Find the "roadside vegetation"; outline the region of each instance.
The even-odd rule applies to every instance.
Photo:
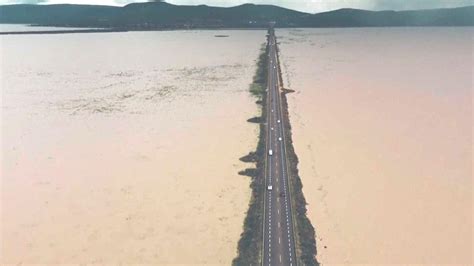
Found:
[[[295,237],[297,249],[297,254],[299,265],[320,265],[316,259],[317,251],[316,245],[315,230],[307,216],[306,201],[302,190],[303,186],[298,171],[298,159],[293,146],[291,130],[291,125],[289,119],[288,106],[286,94],[294,92],[294,91],[287,89],[283,89],[281,100],[282,100],[283,110],[283,119],[286,120],[284,124],[286,128],[285,129],[286,149],[289,162],[290,183],[290,187],[292,198],[293,217],[296,235]],[[281,67],[279,67],[279,80],[280,84],[284,84],[282,78]],[[279,50],[277,45],[277,58],[279,64]]]
[[[246,162],[252,162],[256,164],[256,168],[248,168],[238,173],[252,178],[250,186],[252,191],[248,211],[244,223],[244,227],[238,245],[238,255],[233,261],[233,265],[258,265],[261,260],[262,244],[263,233],[262,228],[264,211],[263,210],[265,188],[264,184],[265,180],[265,148],[266,138],[264,122],[266,121],[266,91],[268,74],[268,43],[262,46],[260,55],[257,62],[257,69],[252,83],[249,89],[250,93],[257,98],[257,103],[261,110],[261,115],[248,119],[248,122],[254,123],[258,123],[260,127],[257,148],[239,160]],[[287,154],[289,158],[290,184],[292,198],[293,218],[295,227],[298,263],[301,265],[320,265],[316,259],[317,249],[316,251],[315,231],[311,223],[306,215],[306,201],[302,191],[302,183],[297,170],[298,159],[293,147],[291,135],[291,126],[289,122],[288,110],[286,94],[293,91],[284,89],[282,94],[283,114],[285,119],[286,147]],[[279,73],[280,84],[283,84],[282,75]]]
[[[264,196],[265,152],[265,129],[264,124],[266,117],[265,107],[266,101],[266,96],[265,89],[267,86],[267,80],[268,64],[267,60],[268,42],[262,45],[261,52],[257,62],[257,70],[249,89],[251,94],[257,98],[257,103],[261,109],[260,116],[248,119],[248,122],[255,123],[259,123],[260,128],[258,142],[256,150],[241,158],[240,160],[246,162],[254,162],[257,168],[248,168],[238,173],[251,177],[251,182],[250,186],[252,191],[247,215],[244,221],[243,232],[238,244],[238,255],[233,261],[232,265],[258,265],[261,257],[263,231],[262,233]]]

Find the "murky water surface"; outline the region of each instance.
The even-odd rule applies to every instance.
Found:
[[[299,166],[310,218],[317,231],[318,258],[323,264],[351,263],[393,264],[397,263],[452,264],[472,264],[472,122],[473,28],[376,28],[372,29],[304,29],[278,30],[286,86],[297,91],[288,96],[295,148],[300,161]]]
[[[0,24],[0,32],[18,32],[39,31],[53,31],[70,30],[89,29],[91,28],[87,28],[67,27],[54,27],[38,26],[34,26],[23,24]]]
[[[259,111],[248,91],[261,44],[265,42],[265,31],[228,31],[229,38],[215,38],[216,31],[174,31],[160,32],[8,36],[1,37],[2,160],[1,171],[2,263],[99,263],[204,264],[215,263],[229,265],[236,255],[237,245],[250,198],[249,179],[236,173],[247,166],[238,159],[256,147],[258,127],[245,121]]]

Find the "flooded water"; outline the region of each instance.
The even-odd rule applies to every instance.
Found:
[[[229,38],[215,38],[216,31],[174,31],[163,32],[5,36],[1,38],[2,126],[2,164],[1,173],[2,261],[10,263],[83,263],[230,264],[235,255],[250,197],[249,179],[236,173],[247,166],[238,159],[256,147],[258,127],[245,121],[257,113],[258,109],[248,91],[255,69],[255,64],[261,44],[265,42],[265,31],[228,31]]]
[[[318,260],[324,264],[349,263],[393,264],[423,263],[428,264],[472,264],[472,118],[473,28],[376,28],[372,29],[340,29],[278,30],[286,86],[297,91],[288,96],[295,148],[300,161],[299,166],[311,221],[317,231]]]
[[[36,26],[32,26],[24,24],[0,24],[0,32],[18,32],[39,31],[54,31],[69,30],[90,29],[92,28],[86,28],[60,27],[56,27]]]

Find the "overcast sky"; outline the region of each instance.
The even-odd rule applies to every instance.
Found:
[[[374,10],[382,10],[389,9],[396,10],[417,9],[447,7],[454,7],[470,5],[474,5],[474,0],[166,0],[170,3],[182,5],[192,5],[205,4],[213,6],[233,6],[245,3],[266,4],[271,4],[285,7],[297,10],[313,13],[347,7]],[[69,3],[80,4],[124,5],[133,2],[143,2],[147,0],[140,1],[126,0],[0,0],[0,4],[14,4],[18,3],[43,4]]]

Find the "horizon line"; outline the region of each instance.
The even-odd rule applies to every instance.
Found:
[[[374,12],[401,12],[438,10],[453,9],[472,7],[474,7],[474,5],[467,5],[455,7],[424,8],[418,9],[409,9],[399,10],[391,9],[375,10],[358,8],[348,7],[344,7],[318,12],[313,13],[290,8],[284,7],[279,5],[271,4],[266,4],[244,3],[239,5],[231,6],[216,6],[204,4],[192,5],[184,5],[169,3],[165,1],[159,2],[149,1],[144,2],[136,2],[130,3],[123,5],[114,5],[92,4],[65,3],[28,3],[6,4],[0,4],[0,7],[5,6],[16,6],[20,5],[35,6],[55,6],[62,5],[85,6],[98,6],[111,7],[122,8],[130,5],[141,4],[166,4],[176,6],[183,6],[192,7],[205,6],[215,8],[233,8],[247,5],[260,6],[271,6],[294,11],[307,14],[318,14],[332,12],[342,10],[356,10]]]

